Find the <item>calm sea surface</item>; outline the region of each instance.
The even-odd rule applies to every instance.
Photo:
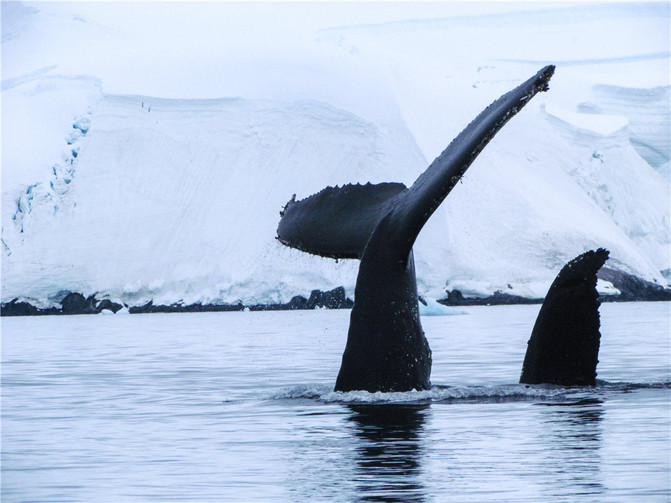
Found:
[[[432,391],[380,394],[332,392],[346,338],[349,311],[270,312],[2,318],[2,501],[270,501],[274,502],[351,501],[460,502],[509,501],[611,502],[670,501],[671,411],[671,305],[667,303],[602,304],[602,341],[598,371],[600,384],[592,389],[517,385],[527,341],[539,306],[472,307],[463,315],[422,318],[433,352]]]

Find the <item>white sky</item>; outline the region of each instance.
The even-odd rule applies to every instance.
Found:
[[[298,80],[339,63],[348,64],[331,43],[318,43],[317,32],[323,28],[362,24],[376,24],[407,19],[427,19],[544,8],[547,4],[535,2],[272,2],[86,2],[67,3],[41,2],[22,4],[39,12],[23,9],[18,13],[3,1],[3,39],[10,38],[2,47],[2,79],[14,78],[57,64],[56,73],[93,75],[102,79],[106,92],[155,95],[165,97],[216,97],[228,94],[253,93],[253,87],[268,87],[270,83],[261,86],[259,81],[275,79],[282,73],[295,74]]]

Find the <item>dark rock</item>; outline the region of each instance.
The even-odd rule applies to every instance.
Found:
[[[318,290],[312,290],[310,297],[307,301],[305,309],[312,309],[319,308],[334,309],[351,308],[354,302],[347,298],[344,287],[340,286],[332,290],[325,292]]]
[[[330,291],[313,290],[309,300],[302,296],[295,296],[287,303],[265,304],[250,305],[246,306],[239,302],[235,304],[204,304],[198,303],[186,305],[180,302],[169,305],[155,305],[152,300],[143,305],[129,307],[129,314],[195,312],[223,312],[240,311],[247,309],[254,311],[281,310],[300,310],[320,308],[335,309],[352,308],[353,300],[347,298],[344,287],[338,287]],[[20,302],[16,299],[2,305],[1,316],[26,316],[50,314],[54,315],[65,314],[97,314],[106,309],[116,313],[125,306],[107,299],[98,302],[93,295],[86,297],[80,293],[72,292],[65,295],[61,302],[62,308],[39,309],[26,302]]]
[[[152,310],[153,306],[153,302],[149,301],[148,303],[142,306],[134,306],[129,308],[129,313],[132,314],[139,314],[155,312],[153,311]]]
[[[19,300],[16,298],[11,301],[7,303],[2,303],[2,308],[0,314],[3,316],[27,316],[36,315],[40,314],[38,309],[29,303],[27,302],[16,302]]]
[[[66,295],[61,302],[62,308],[62,314],[72,315],[79,314],[97,314],[95,295],[92,295],[86,298],[80,293],[73,292]]]
[[[169,312],[222,312],[241,311],[245,308],[241,303],[235,304],[205,304],[195,303],[197,304],[188,305],[174,304],[168,307],[173,310]]]
[[[116,314],[123,306],[120,304],[113,302],[108,299],[105,299],[100,302],[96,308],[96,312],[99,313],[104,310],[109,310]]]
[[[465,298],[459,290],[447,291],[447,298],[438,300],[439,303],[449,306],[493,305],[505,305],[528,304],[539,304],[543,302],[543,298],[528,298],[496,291],[494,294],[483,298]]]
[[[667,301],[671,300],[671,289],[652,282],[647,281],[625,272],[605,267],[603,267],[597,275],[597,277],[609,282],[620,291],[620,295],[613,295],[601,296],[599,300],[602,302],[625,301]]]
[[[346,297],[345,288],[341,286],[329,291],[312,290],[309,300],[302,296],[294,296],[288,303],[266,304],[261,304],[246,306],[251,311],[284,310],[309,310],[318,308],[335,309],[345,309],[353,307],[353,301]]]
[[[246,307],[239,303],[231,305],[229,304],[220,305],[210,304],[202,304],[198,303],[186,305],[180,303],[176,303],[169,305],[154,305],[152,301],[149,301],[148,303],[142,306],[134,306],[129,308],[129,314],[135,314],[158,313],[200,312],[218,312],[241,311]]]
[[[308,309],[307,305],[309,300],[302,296],[294,296],[286,305],[289,310],[303,310]]]
[[[0,312],[0,316],[28,316],[51,315],[57,315],[62,314],[61,310],[54,307],[43,309],[38,308],[27,302],[19,302],[16,298],[7,303],[3,303]]]

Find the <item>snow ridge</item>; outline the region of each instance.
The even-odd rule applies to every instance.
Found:
[[[671,107],[671,86],[661,86],[645,89],[630,88],[600,84],[593,87],[594,100],[592,109],[601,113],[619,115],[627,118],[629,125],[629,137],[632,145],[639,155],[662,174],[669,179],[669,166],[671,147],[671,115],[667,112]]]

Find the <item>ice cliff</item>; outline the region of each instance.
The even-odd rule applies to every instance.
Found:
[[[201,15],[206,28],[216,19],[228,27],[228,37],[241,37],[231,23],[249,22],[256,40],[220,40],[224,57],[207,56],[205,35],[190,40],[188,30],[177,35],[170,60],[159,45],[147,45],[147,32],[158,28],[125,21],[122,4],[104,6],[100,15],[85,4],[62,5],[2,3],[2,302],[19,297],[42,307],[56,304],[70,291],[126,303],[282,303],[315,289],[328,290],[341,285],[352,296],[357,263],[316,258],[284,247],[274,240],[280,209],[294,193],[303,198],[328,185],[389,181],[411,182],[483,107],[547,63],[558,64],[550,91],[524,110],[494,139],[422,232],[415,247],[419,293],[430,300],[444,298],[448,289],[483,297],[498,291],[526,297],[542,297],[561,265],[588,248],[604,247],[612,251],[608,267],[666,286],[671,268],[669,157],[669,4],[606,4],[558,9],[499,6],[487,14],[450,10],[447,3],[415,20],[405,11],[385,16],[354,3],[337,20],[307,4],[305,34],[282,47],[258,36],[263,24],[240,5],[180,6],[166,22],[176,22],[182,8]],[[195,65],[202,64],[209,72],[194,79]],[[124,61],[139,65],[136,73],[125,68]],[[156,14],[147,3],[141,13]]]

